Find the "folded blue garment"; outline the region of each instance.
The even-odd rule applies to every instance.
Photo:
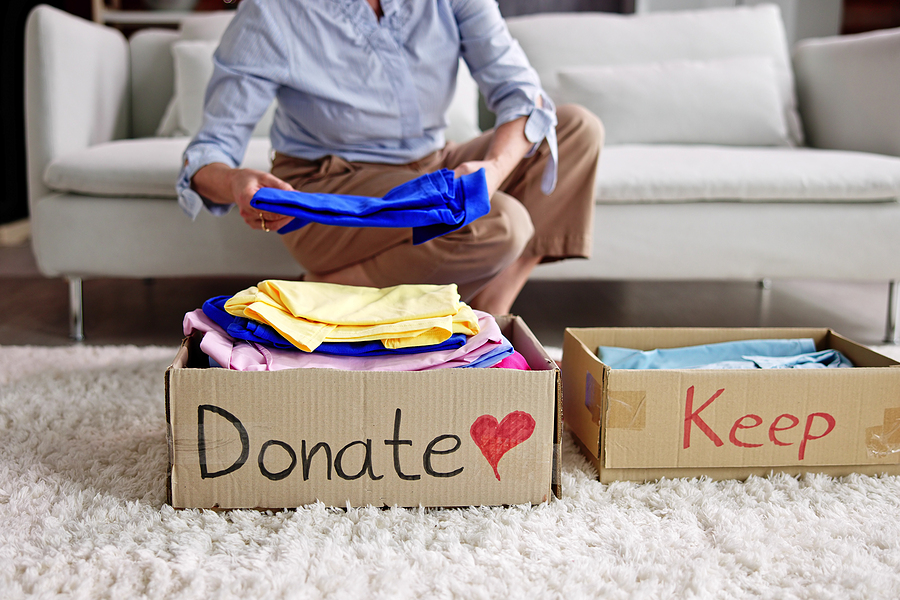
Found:
[[[501,335],[501,344],[496,348],[484,354],[474,361],[460,368],[487,368],[492,367],[514,352],[513,346],[505,337]]]
[[[312,222],[338,226],[361,227],[411,227],[413,231],[413,244],[419,244],[460,228],[489,212],[490,206],[484,169],[455,179],[453,172],[447,169],[425,174],[390,190],[383,198],[335,194],[309,193],[268,188],[258,190],[251,201],[251,207],[295,218],[278,231],[282,234],[297,230]]]
[[[598,347],[597,356],[609,367],[619,369],[720,369],[853,367],[852,363],[841,353],[835,350],[816,351],[814,341],[809,338],[795,339],[769,339],[747,340],[645,351],[627,348],[603,346]]]
[[[269,325],[233,315],[225,311],[224,306],[230,296],[218,296],[205,301],[202,307],[203,313],[235,339],[248,341],[280,349],[297,349]],[[375,356],[384,355],[415,354],[439,350],[456,349],[462,347],[467,342],[467,335],[458,332],[440,344],[392,349],[385,348],[381,341],[343,342],[323,342],[314,351],[318,353],[345,356]]]

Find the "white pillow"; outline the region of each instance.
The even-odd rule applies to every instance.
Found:
[[[193,13],[187,14],[182,20],[179,29],[181,40],[219,40],[235,15],[235,11],[231,10],[214,11]]]
[[[211,12],[189,14],[182,20],[179,30],[180,40],[219,40],[235,15],[235,11],[209,11]],[[189,132],[181,126],[179,115],[179,104],[177,95],[173,95],[159,124],[156,131],[156,136],[161,137],[186,136]]]
[[[219,42],[208,40],[184,40],[173,43],[172,47],[175,74],[174,89],[174,116],[171,104],[160,125],[159,135],[181,135],[194,136],[200,129],[202,122],[205,92],[213,73],[212,57]],[[268,135],[272,125],[276,103],[273,101],[253,131],[253,137],[264,137]],[[173,121],[177,121],[177,127],[172,127]],[[167,134],[166,128],[172,132]]]
[[[684,60],[608,66],[584,66],[559,69],[557,100],[581,104],[598,115],[605,126],[607,144],[642,143],[710,144],[742,146],[784,146],[790,143],[773,61],[768,57],[748,57],[713,60]]]
[[[460,59],[457,77],[455,94],[447,111],[445,117],[448,123],[445,133],[446,140],[461,143],[472,139],[482,133],[479,126],[478,100],[479,96],[479,90],[464,61]]]
[[[187,136],[187,131],[181,128],[178,109],[178,99],[174,94],[168,104],[161,120],[155,132],[155,136],[160,137],[178,137]]]
[[[510,17],[507,21],[510,32],[521,45],[545,88],[555,99],[557,90],[556,72],[561,68],[580,66],[609,66],[678,60],[711,60],[752,56],[766,56],[773,59],[783,108],[793,144],[803,145],[803,135],[794,90],[793,72],[787,38],[778,4],[784,6],[785,2],[758,4],[758,0],[753,0],[753,6],[653,12],[629,15],[599,12],[556,13]],[[738,4],[750,4],[749,0]]]

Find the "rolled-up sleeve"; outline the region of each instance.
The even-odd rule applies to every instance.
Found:
[[[264,1],[246,0],[239,5],[237,13],[226,31],[213,57],[214,71],[206,91],[204,106],[203,124],[184,152],[181,172],[176,183],[176,190],[180,206],[193,220],[205,206],[212,214],[225,214],[232,206],[217,204],[203,197],[191,188],[191,180],[199,169],[213,163],[223,163],[231,167],[238,167],[242,161],[254,128],[271,103],[287,73],[289,59],[276,17],[269,12]]]
[[[556,131],[557,117],[554,103],[542,88],[537,72],[531,66],[522,48],[509,32],[494,0],[452,0],[452,5],[459,29],[462,55],[485,98],[487,108],[496,114],[496,126],[526,116],[525,136],[533,145],[530,154],[546,139],[551,156],[542,177],[542,189],[545,194],[551,193],[556,185],[558,158]],[[542,106],[538,106],[538,98],[542,99]]]

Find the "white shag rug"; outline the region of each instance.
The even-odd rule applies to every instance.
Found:
[[[284,512],[175,510],[164,504],[167,458],[164,411],[163,373],[176,349],[123,347],[0,347],[0,598],[175,598],[179,599],[322,598],[457,598],[494,600],[504,598],[900,598],[900,477],[824,476],[751,478],[747,481],[669,480],[648,484],[619,483],[604,486],[567,437],[563,454],[563,498],[539,505],[438,510],[361,508],[344,510],[315,505]]]

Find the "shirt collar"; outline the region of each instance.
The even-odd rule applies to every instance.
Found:
[[[375,13],[366,0],[339,0],[339,4],[341,4],[346,12],[359,22],[378,22]],[[381,6],[384,19],[397,12],[401,6],[399,0],[381,0]]]
[[[384,17],[388,17],[397,11],[399,2],[396,0],[381,0],[381,6]]]

